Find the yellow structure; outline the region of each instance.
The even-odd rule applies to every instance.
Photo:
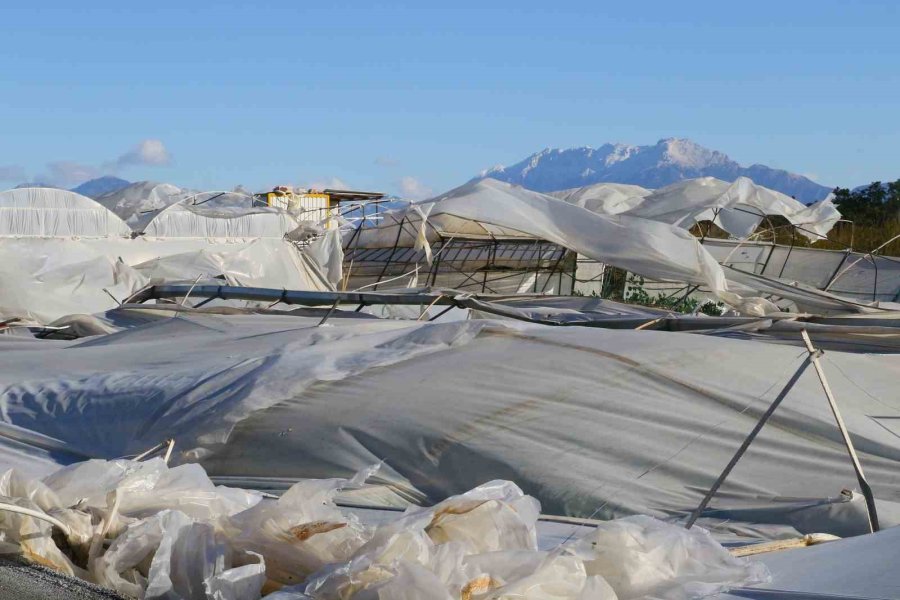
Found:
[[[285,186],[279,186],[268,192],[255,194],[256,203],[280,208],[288,211],[300,220],[312,221],[318,223],[325,222],[326,229],[337,221],[329,219],[337,213],[338,205],[342,202],[358,202],[379,200],[384,197],[384,193],[359,191],[324,189],[326,190],[298,190]]]
[[[323,221],[331,215],[332,204],[331,197],[328,193],[312,191],[299,191],[295,192],[290,188],[278,187],[270,191],[256,196],[268,206],[278,207],[287,210],[300,219],[317,222]]]

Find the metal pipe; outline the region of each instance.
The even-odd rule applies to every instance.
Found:
[[[371,305],[385,304],[418,305],[431,302],[435,298],[434,294],[422,293],[350,292],[283,290],[279,289],[233,286],[196,285],[190,296],[204,298],[213,297],[225,300],[233,299],[269,302],[277,301],[290,305],[315,306],[329,306],[337,300],[341,303]],[[190,286],[182,284],[148,286],[128,299],[130,304],[139,304],[153,299],[182,298]],[[436,304],[445,305],[453,305],[453,299],[445,295]]]
[[[831,409],[849,455],[867,506],[870,530],[874,532],[879,531],[879,525],[873,493],[867,481],[853,444],[825,375],[824,371],[818,359],[822,352],[814,348],[807,331],[803,328],[801,335],[809,353],[809,360],[812,362],[829,403]]]
[[[328,319],[329,319],[336,309],[340,301],[340,297],[335,298],[334,302],[329,309],[322,319],[317,325],[318,328],[325,324]]]
[[[699,505],[691,514],[685,526],[686,529],[690,529],[706,508],[715,494],[754,440],[763,427],[800,378],[811,362],[808,355],[787,383],[760,418],[754,427],[744,440],[734,455],[704,497]]]

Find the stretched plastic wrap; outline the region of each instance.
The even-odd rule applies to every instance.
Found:
[[[129,226],[115,214],[93,200],[74,192],[52,188],[21,188],[0,192],[0,239],[7,237],[32,237],[55,238],[82,237],[97,238],[128,237],[132,232]]]

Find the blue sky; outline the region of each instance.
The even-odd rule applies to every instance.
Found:
[[[0,159],[0,187],[36,177],[66,184],[105,171],[130,179],[155,179],[192,187],[222,189],[241,184],[257,190],[277,184],[335,183],[418,196],[451,188],[492,164],[511,164],[544,147],[597,146],[610,141],[645,145],[675,135],[724,152],[744,164],[761,163],[806,174],[829,186],[900,178],[900,3],[855,1],[703,2],[347,2],[45,2],[4,8],[0,52]]]

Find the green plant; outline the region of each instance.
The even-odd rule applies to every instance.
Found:
[[[689,314],[698,312],[712,316],[720,316],[724,311],[724,304],[706,300],[702,305],[699,300],[688,295],[665,295],[660,293],[652,297],[644,287],[645,283],[644,277],[633,275],[628,278],[628,285],[624,294],[624,301],[628,303],[662,309]]]

